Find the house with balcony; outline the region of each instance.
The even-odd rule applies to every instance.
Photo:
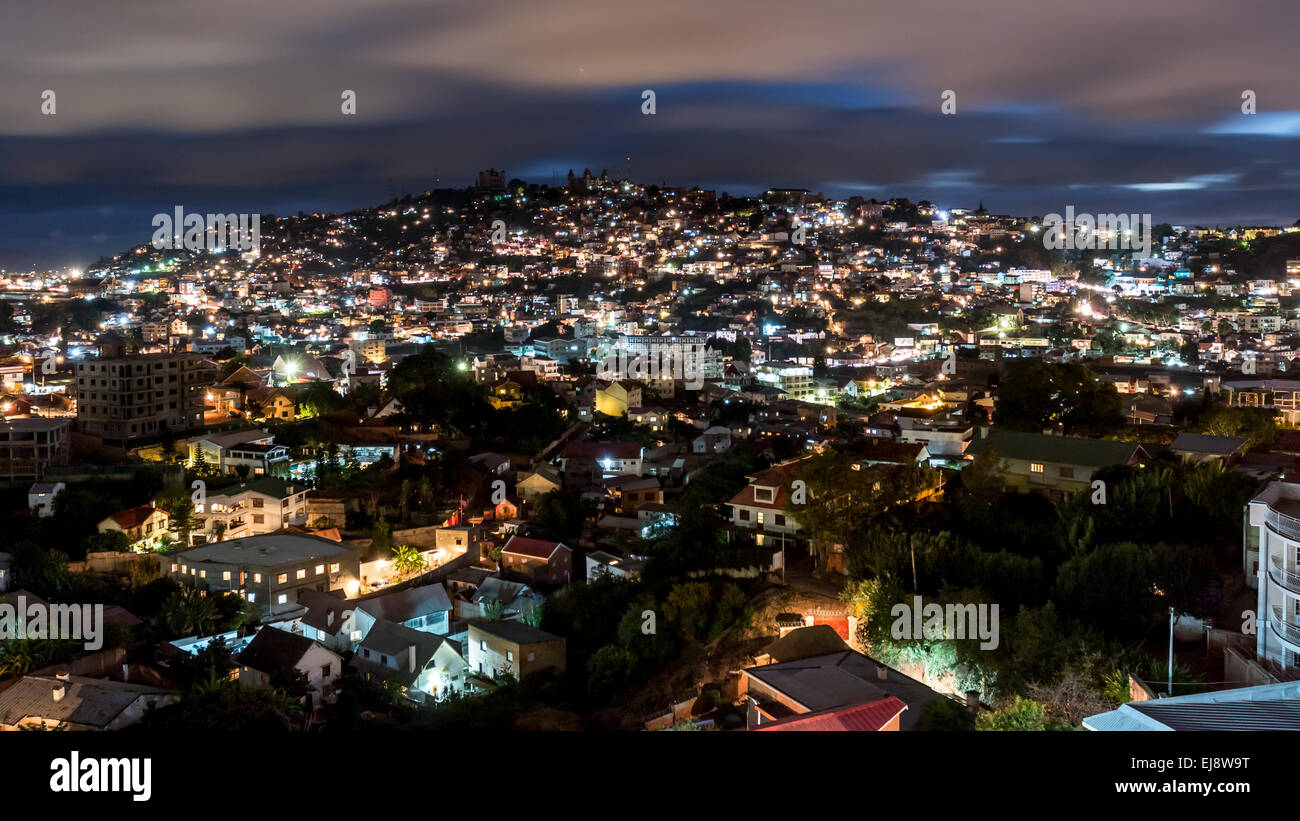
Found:
[[[1300,666],[1300,481],[1284,479],[1270,483],[1247,503],[1243,561],[1247,582],[1257,588],[1256,631],[1257,656],[1276,663],[1286,670]]]
[[[1267,409],[1276,412],[1284,424],[1293,427],[1300,423],[1300,380],[1270,379],[1224,381],[1221,385],[1222,391],[1227,394],[1227,404],[1231,407],[1251,407]]]
[[[208,494],[203,503],[195,505],[195,516],[201,523],[194,534],[212,541],[240,538],[273,532],[292,526],[305,525],[308,487],[290,483],[276,477],[267,476]]]

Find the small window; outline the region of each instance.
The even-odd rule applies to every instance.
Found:
[[[507,654],[507,659],[510,663],[514,661],[514,656],[513,651],[508,651]]]
[[[1061,478],[1074,478],[1074,472],[1073,468],[1067,467],[1060,467],[1059,470],[1059,474]]]
[[[282,584],[288,583],[287,582],[288,577],[287,574],[279,574],[277,578],[277,583]]]
[[[325,570],[325,566],[323,565],[317,565],[315,571],[317,575],[324,574]]]
[[[301,580],[306,578],[307,572],[305,568],[296,571],[296,579]]]
[[[332,674],[332,665],[327,664],[322,666],[321,671],[321,677],[325,679],[329,678]]]
[[[262,581],[262,574],[258,573],[255,573],[253,579],[254,577],[254,583],[260,584]]]
[[[340,563],[333,563],[329,565],[330,573],[338,573],[340,570]]]
[[[252,602],[256,602],[256,594],[249,591],[246,595],[247,601]]]
[[[1040,474],[1044,473],[1044,465],[1041,463],[1031,463],[1030,468],[1031,473]]]
[[[277,603],[282,605],[287,603],[287,594],[280,594],[277,598]]]
[[[228,582],[231,580],[232,576],[230,571],[223,571],[222,576],[222,580]]]

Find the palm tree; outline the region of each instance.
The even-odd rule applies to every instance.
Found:
[[[218,615],[217,605],[215,598],[204,596],[192,587],[173,594],[165,600],[160,615],[163,623],[172,634],[184,636],[193,635],[201,636],[209,634],[215,626]]]
[[[424,556],[414,548],[404,545],[393,549],[393,557],[394,569],[401,575],[417,572],[427,567],[427,561]]]

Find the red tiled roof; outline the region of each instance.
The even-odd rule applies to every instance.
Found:
[[[547,560],[561,547],[569,548],[561,543],[516,536],[511,537],[505,546],[503,553],[509,553]]]
[[[877,701],[848,707],[834,708],[814,713],[801,714],[756,727],[756,731],[880,731],[907,708],[906,704],[896,697],[891,696]]]
[[[150,505],[143,505],[115,513],[110,517],[124,530],[128,530],[142,526],[155,511],[170,515],[163,511]]]
[[[778,511],[785,511],[791,507],[789,493],[797,462],[790,462],[774,466],[748,477],[751,483],[728,502],[729,505],[763,508]],[[755,501],[755,487],[777,488],[772,502]]]

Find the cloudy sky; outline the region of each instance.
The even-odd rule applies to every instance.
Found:
[[[0,267],[76,265],[150,239],[152,215],[173,210],[267,213],[351,209],[440,185],[466,186],[480,168],[505,166],[510,176],[546,184],[585,167],[644,180],[750,194],[773,186],[803,187],[835,195],[926,198],[951,208],[979,202],[999,213],[1149,211],[1158,222],[1291,223],[1300,216],[1300,54],[1294,43],[1300,9],[1292,0],[1110,0],[1030,4],[1020,0],[911,0],[886,4],[868,0],[654,0],[283,0],[248,2],[42,0],[6,14],[0,48]],[[356,116],[340,112],[342,91],[357,92]],[[1242,114],[1242,92],[1255,91],[1258,114]],[[940,113],[943,91],[956,92],[956,114]],[[656,114],[640,112],[645,89],[656,93]],[[41,113],[45,90],[55,91],[55,114]]]

